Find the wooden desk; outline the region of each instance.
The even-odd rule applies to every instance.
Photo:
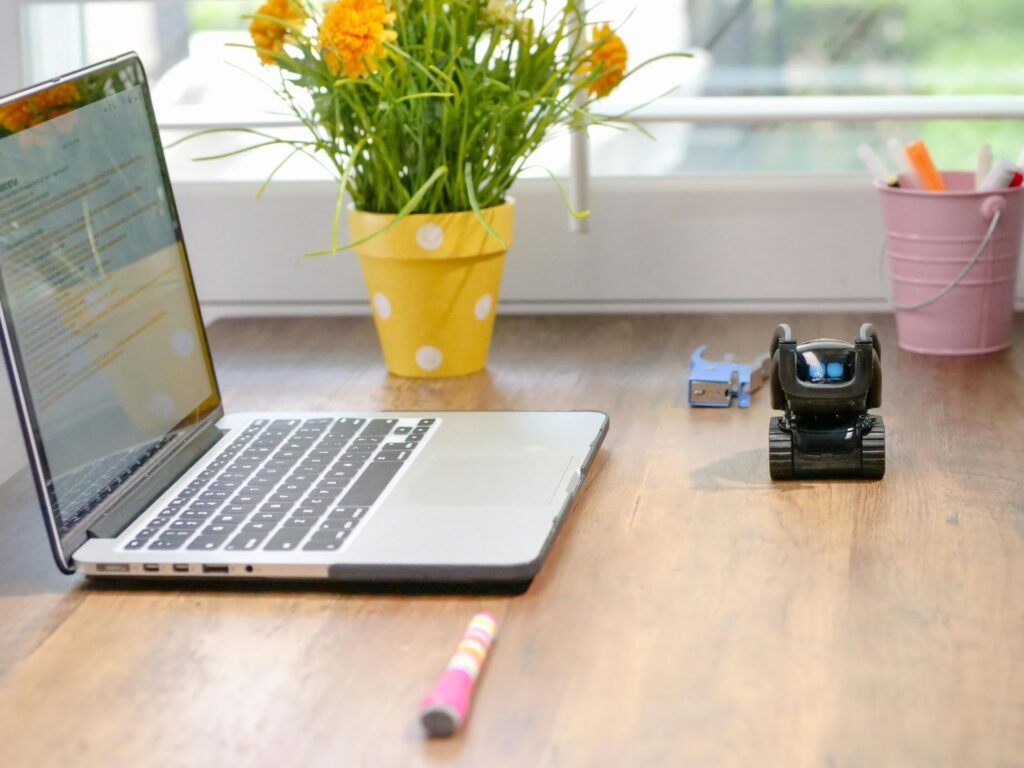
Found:
[[[489,372],[458,380],[423,382],[389,379],[382,370],[369,320],[323,319],[220,322],[210,333],[227,409],[601,408],[612,414],[611,432],[588,486],[536,581],[523,596],[403,596],[273,588],[109,589],[56,574],[34,509],[11,502],[18,487],[6,488],[0,530],[0,762],[5,766],[521,766],[1007,766],[1024,764],[1024,326],[1018,318],[1015,350],[978,359],[931,359],[899,352],[889,318],[876,319],[884,344],[884,409],[891,442],[885,481],[770,484],[767,463],[768,397],[758,392],[751,410],[690,410],[684,397],[689,351],[699,342],[749,357],[767,348],[775,316],[501,319]],[[501,628],[466,734],[446,742],[424,742],[416,718],[417,703],[442,669],[471,614],[485,607],[497,614]],[[860,316],[794,317],[798,337],[854,335]]]

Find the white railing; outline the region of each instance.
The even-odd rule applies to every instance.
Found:
[[[1024,96],[986,95],[953,96],[775,96],[666,98],[637,109],[630,114],[630,118],[640,123],[707,123],[808,122],[815,121],[848,122],[883,120],[904,121],[945,119],[965,120],[984,119],[1024,119]],[[630,105],[611,103],[602,112],[608,116],[630,112]]]
[[[633,121],[643,124],[674,123],[760,123],[828,121],[832,122],[937,120],[1024,119],[1024,96],[779,96],[664,98],[645,106],[608,102],[599,113],[603,118],[626,114]],[[172,114],[163,114],[160,120],[161,128],[176,130],[199,130],[214,127],[280,128],[300,125],[295,119],[284,116],[240,115],[237,110],[222,112],[210,104],[200,107],[176,108]]]

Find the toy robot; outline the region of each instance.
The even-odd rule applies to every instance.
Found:
[[[771,418],[769,434],[769,462],[771,478],[775,480],[814,478],[852,478],[881,479],[885,471],[885,431],[882,417],[867,412],[881,405],[882,377],[879,342],[873,325],[863,324],[854,344],[826,339],[797,344],[788,325],[780,324],[776,329],[770,348],[771,363],[770,382],[773,409],[785,411],[783,416]]]

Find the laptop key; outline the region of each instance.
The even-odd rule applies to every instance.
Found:
[[[315,540],[315,539],[306,543],[302,548],[305,551],[336,551],[343,545],[343,540],[336,541],[332,540]]]
[[[335,497],[341,493],[351,482],[351,479],[347,478],[343,479],[338,479],[327,479],[322,481],[316,486],[315,490],[328,490],[332,491]]]
[[[137,537],[129,541],[125,546],[125,550],[137,550],[143,548],[149,540],[148,538],[141,538]]]
[[[304,504],[294,510],[293,510],[290,517],[309,517],[316,518],[324,514],[325,509],[321,506],[309,506]]]
[[[372,451],[358,451],[350,450],[343,454],[340,458],[342,462],[353,462],[358,466],[364,464],[372,455]]]
[[[259,493],[248,492],[240,493],[231,499],[231,505],[248,505],[252,508],[259,504],[267,494],[264,492]]]
[[[225,537],[235,531],[238,525],[230,524],[221,524],[213,523],[203,528],[200,532],[200,537],[209,536],[220,536]]]
[[[369,506],[374,503],[389,483],[404,465],[399,462],[373,462],[367,466],[365,470],[358,478],[342,499],[344,506]]]
[[[200,524],[201,520],[183,519],[173,520],[169,527],[169,530],[175,530],[188,531],[197,528]]]
[[[172,536],[168,533],[163,534],[155,540],[151,541],[148,548],[154,550],[173,550],[181,548],[188,537],[188,532],[182,532],[186,535],[178,536]]]
[[[307,497],[302,503],[304,508],[311,509],[318,509],[321,514],[334,502],[334,495],[329,498],[325,497]]]
[[[224,500],[231,494],[231,490],[225,489],[213,490],[211,485],[211,488],[209,488],[198,496],[198,501]]]
[[[189,509],[182,513],[179,519],[182,520],[195,520],[200,521],[208,519],[214,514],[214,510],[202,509],[197,510],[193,509]]]
[[[236,514],[221,514],[214,518],[212,522],[215,524],[237,525],[244,521],[248,515],[246,514]]]
[[[397,419],[373,419],[364,428],[360,434],[361,437],[386,436],[397,423]]]
[[[369,509],[366,507],[339,507],[332,510],[327,516],[326,520],[357,520],[362,518]]]
[[[368,450],[373,450],[371,449],[385,440],[385,436],[381,436],[375,436],[371,437],[361,436],[357,438],[353,441],[353,448],[360,451],[360,446],[366,446]]]
[[[257,548],[269,534],[269,531],[265,531],[247,532],[243,531],[230,540],[225,548],[230,551],[251,551]]]
[[[265,546],[264,549],[268,551],[289,551],[297,548],[307,534],[307,530],[303,529],[282,529],[271,538]]]
[[[306,502],[314,499],[333,499],[337,497],[341,490],[338,488],[318,486],[312,490],[306,498]]]
[[[292,505],[300,499],[305,491],[303,490],[297,490],[295,491],[279,491],[270,496],[268,500],[269,503],[279,503],[287,505]]]
[[[315,535],[330,533],[344,530],[346,531],[351,529],[355,526],[355,521],[348,519],[331,519],[329,515],[325,520],[318,524],[315,530]]]
[[[418,444],[414,441],[412,442],[393,442],[385,443],[380,450],[389,451],[410,451],[415,449]]]
[[[259,507],[259,511],[262,512],[278,513],[285,514],[293,505],[292,503],[282,502],[268,502]]]
[[[284,516],[284,512],[258,512],[250,518],[250,522],[279,522]]]
[[[411,451],[393,451],[383,450],[374,457],[374,462],[405,462],[411,455]]]
[[[320,541],[335,542],[340,542],[346,538],[349,534],[348,529],[334,529],[336,530],[324,531],[314,531],[313,535],[310,540],[311,542]]]
[[[255,522],[249,522],[244,525],[241,530],[241,534],[252,533],[258,533],[267,534],[276,527],[278,521],[259,521]]]
[[[223,544],[227,537],[227,533],[223,535],[201,535],[192,540],[186,548],[189,550],[198,550],[207,551],[217,549]]]
[[[233,478],[226,479],[222,476],[208,486],[207,490],[199,498],[203,498],[208,494],[218,494],[218,498],[223,498],[238,488],[242,478],[235,479]]]
[[[195,501],[191,503],[190,508],[195,509],[208,509],[212,510],[217,508],[224,504],[222,500],[205,500],[201,501]]]
[[[355,475],[365,462],[356,460],[342,459],[335,463],[328,471],[325,476],[332,477],[350,477]]]
[[[282,529],[297,529],[308,530],[312,528],[316,525],[319,518],[317,517],[292,517],[285,519],[282,525]]]
[[[255,509],[257,505],[256,503],[247,503],[243,504],[232,502],[220,509],[218,513],[229,515],[240,515],[244,517]]]

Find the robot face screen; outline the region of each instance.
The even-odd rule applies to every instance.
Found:
[[[797,359],[797,377],[803,382],[837,384],[852,380],[854,373],[854,354],[846,350],[808,350],[798,352]]]

